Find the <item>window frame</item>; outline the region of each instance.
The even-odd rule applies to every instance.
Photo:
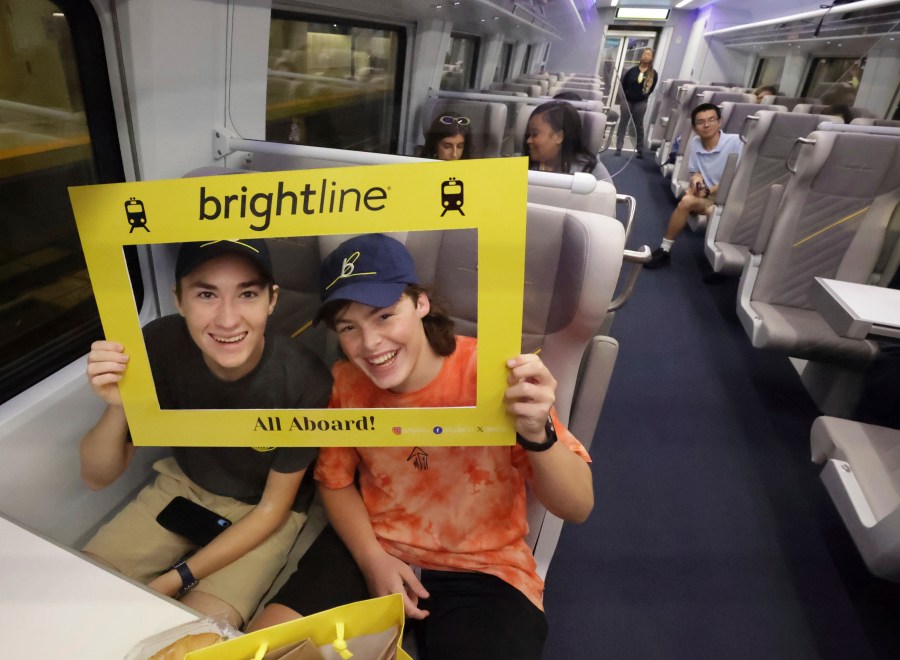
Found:
[[[71,38],[88,135],[90,140],[93,165],[97,184],[122,182],[126,181],[107,58],[100,19],[89,0],[47,0],[64,15]],[[99,315],[75,332],[64,334],[38,345],[20,358],[0,366],[4,375],[0,387],[0,403],[5,403],[46,379],[86,354],[92,342],[103,337]],[[137,301],[143,302],[144,294],[143,283],[138,275],[132,282]],[[137,250],[132,248],[125,253],[129,265],[138,263]]]
[[[272,7],[270,19],[304,21],[310,23],[337,23],[340,27],[382,30],[395,32],[398,36],[396,68],[394,78],[393,103],[397,109],[391,123],[391,133],[389,141],[389,153],[398,153],[401,136],[401,117],[403,108],[404,86],[406,71],[408,36],[407,26],[397,24],[381,23],[363,19],[328,16],[327,15],[282,9]]]

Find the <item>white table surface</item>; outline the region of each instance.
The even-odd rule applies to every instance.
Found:
[[[140,640],[172,627],[197,619],[193,611],[155,593],[143,586],[123,578],[5,518],[0,515],[0,646],[4,658],[20,658],[80,660],[119,660]]]
[[[882,287],[821,278],[816,278],[818,285],[835,299],[846,317],[843,321],[846,326],[845,336],[853,338],[862,338],[872,334],[895,338],[900,336],[900,290],[890,289]]]

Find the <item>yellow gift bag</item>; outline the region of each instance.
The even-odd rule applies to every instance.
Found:
[[[307,639],[315,645],[325,660],[412,660],[401,647],[404,623],[404,610],[402,598],[398,593],[388,596],[356,602],[265,629],[188,654],[184,660],[261,660],[266,657],[273,657],[279,649],[290,648]]]

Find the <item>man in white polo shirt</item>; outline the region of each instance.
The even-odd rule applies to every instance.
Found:
[[[692,138],[692,150],[689,157],[690,184],[687,193],[682,197],[670,218],[661,246],[654,251],[650,262],[646,263],[644,267],[650,269],[657,269],[670,263],[670,251],[675,239],[683,229],[691,213],[703,213],[716,203],[715,197],[729,154],[735,153],[741,156],[743,145],[738,135],[723,133],[719,127],[721,114],[719,108],[713,104],[706,103],[697,106],[692,113],[692,123],[695,134]]]

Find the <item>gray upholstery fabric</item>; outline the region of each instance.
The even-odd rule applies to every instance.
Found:
[[[740,134],[746,122],[747,117],[755,114],[762,109],[759,104],[752,102],[726,102],[721,103],[721,110],[722,114],[720,127],[723,132]],[[772,111],[787,111],[783,106],[766,106],[765,109]]]
[[[801,104],[811,104],[816,105],[821,104],[821,100],[817,98],[807,97],[799,97],[781,96],[778,95],[766,97],[763,103],[773,104],[786,106],[789,110],[793,110],[796,105]]]
[[[662,125],[664,121],[668,121],[672,111],[676,104],[677,92],[681,85],[694,83],[690,80],[662,80],[652,97],[653,101],[651,107],[649,137],[650,144],[656,144],[663,139],[666,133],[666,127]]]
[[[506,83],[502,83],[502,89],[517,92],[523,92],[532,97],[536,97],[541,95],[541,89],[540,85],[536,84],[516,83],[508,82]]]
[[[715,241],[746,246],[752,245],[758,232],[770,185],[787,182],[790,174],[784,165],[797,137],[804,137],[813,131],[820,122],[826,119],[821,116],[781,112],[761,111],[757,104],[759,119],[750,131],[745,148],[734,177],[728,201],[723,210]]]
[[[552,206],[564,209],[582,211],[603,215],[610,217],[616,217],[616,190],[613,184],[606,181],[598,181],[594,190],[587,194],[578,194],[562,188],[552,188],[528,184],[528,200],[533,203]]]
[[[830,459],[842,460],[850,464],[868,504],[876,518],[880,520],[900,507],[900,430],[891,429],[832,417],[820,417],[815,421],[811,433],[812,460],[817,463],[823,463]]]
[[[740,103],[753,103],[756,97],[752,94],[730,91],[708,91],[703,93],[699,103],[711,103],[720,106],[725,102]]]
[[[540,95],[547,95],[550,87],[550,80],[545,78],[540,78],[532,76],[521,76],[515,81],[520,84],[537,85],[540,87]]]
[[[797,161],[798,172],[790,179],[759,269],[750,304],[763,320],[762,329],[753,345],[783,350],[794,356],[854,363],[860,363],[874,356],[874,348],[867,343],[839,338],[819,320],[808,300],[809,287],[816,276],[866,283],[881,253],[887,224],[900,198],[900,137],[816,131],[809,136],[816,144],[804,148]]]
[[[749,247],[744,245],[739,245],[730,243],[715,241],[715,247],[722,253],[723,265],[718,271],[726,275],[740,275],[744,267],[749,251]]]
[[[752,301],[751,306],[762,321],[762,331],[753,345],[757,348],[777,350],[798,358],[819,359],[829,355],[840,355],[841,362],[849,365],[864,366],[870,363],[877,353],[877,347],[874,342],[849,339],[838,336],[816,310],[799,308]]]
[[[850,124],[855,125],[872,126],[887,127],[900,128],[900,120],[893,120],[865,117],[859,117],[853,119]]]
[[[900,140],[881,136],[819,132],[810,135],[817,141],[814,149],[804,149],[798,162],[799,174],[791,178],[785,196],[754,291],[754,299],[777,304],[809,307],[806,293],[812,276],[834,277],[856,232],[866,221],[868,208],[876,196],[900,186]],[[870,247],[872,266],[880,250],[881,239]]]
[[[603,144],[607,119],[604,113],[586,110],[577,110],[582,122],[582,136],[585,147],[592,153],[596,155],[600,150]]]

